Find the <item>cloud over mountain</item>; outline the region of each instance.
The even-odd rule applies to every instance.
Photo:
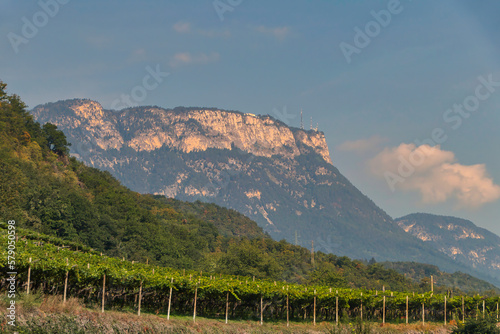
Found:
[[[386,148],[369,161],[368,166],[373,174],[385,179],[392,190],[400,190],[410,192],[419,192],[424,203],[439,203],[449,201],[456,203],[460,207],[477,208],[487,203],[497,201],[500,197],[500,188],[488,174],[484,164],[467,165],[459,164],[453,152],[442,150],[439,145],[432,147],[428,145],[417,146],[413,144],[402,143],[398,147]]]

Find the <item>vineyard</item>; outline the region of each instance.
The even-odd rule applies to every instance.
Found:
[[[41,291],[46,294],[55,294],[81,298],[87,305],[101,308],[103,312],[110,309],[142,311],[165,315],[192,315],[194,320],[199,316],[224,319],[229,322],[232,318],[266,321],[309,321],[315,323],[320,321],[337,322],[355,318],[371,321],[400,323],[433,321],[445,323],[453,319],[460,320],[467,317],[498,316],[499,297],[463,296],[454,296],[443,294],[382,291],[378,290],[346,289],[324,286],[307,286],[267,280],[257,280],[252,277],[242,277],[196,272],[181,271],[108,257],[80,245],[25,230],[19,230],[14,257],[17,273],[17,291]],[[6,291],[8,266],[7,259],[9,255],[7,225],[1,224],[2,256],[1,266],[4,273],[1,283],[2,291]]]

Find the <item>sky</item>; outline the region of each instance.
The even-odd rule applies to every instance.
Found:
[[[135,105],[155,105],[167,108],[182,106],[214,107],[276,117],[291,126],[300,127],[300,110],[304,110],[304,127],[318,126],[325,134],[334,165],[357,187],[393,218],[416,212],[426,212],[469,219],[479,226],[500,234],[500,85],[500,43],[498,38],[500,1],[405,0],[373,1],[281,0],[271,1],[247,0],[139,1],[123,0],[97,1],[53,0],[25,1],[3,0],[0,4],[0,79],[8,84],[8,92],[20,95],[30,108],[43,103],[75,98],[87,98],[100,102],[106,109],[118,109]]]

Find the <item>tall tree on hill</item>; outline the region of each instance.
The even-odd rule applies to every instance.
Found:
[[[59,155],[69,154],[69,146],[71,145],[66,139],[66,137],[62,131],[58,130],[56,125],[49,123],[43,124],[43,132],[47,140],[47,144],[48,148]]]

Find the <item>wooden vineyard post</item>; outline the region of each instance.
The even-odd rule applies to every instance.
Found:
[[[434,284],[433,275],[430,276],[431,280],[431,291],[432,293],[434,289],[433,288]]]
[[[336,325],[338,326],[339,321],[338,316],[338,296],[336,296]]]
[[[465,322],[465,309],[464,300],[464,296],[462,296],[462,322]]]
[[[385,324],[385,313],[386,305],[385,307],[386,303],[386,298],[384,294],[383,299],[383,310],[382,315],[383,313],[383,320],[382,318],[383,322],[381,323]]]
[[[104,313],[105,297],[105,288],[106,276],[104,273],[103,278],[103,283],[102,300],[102,307],[101,312]]]
[[[229,292],[227,292],[226,301],[226,307],[225,322],[227,325],[228,321],[228,317],[229,301]]]
[[[67,269],[65,276],[65,280],[63,296],[63,303],[67,302],[66,301],[67,292],[68,276],[69,273]],[[66,258],[66,266],[68,266],[68,258]]]
[[[423,302],[422,305],[422,324],[425,325],[425,307]]]
[[[30,256],[29,261],[30,264],[28,270],[27,287],[27,293],[29,296],[30,288],[30,281],[31,267],[31,263],[32,259]]]
[[[496,316],[498,322],[499,316],[499,303],[496,303]]]
[[[360,308],[360,317],[362,323],[363,321],[363,304],[362,297],[362,293],[361,291]]]
[[[142,287],[143,281],[141,280],[139,289],[138,306],[138,316],[142,315],[141,314],[141,308],[142,292]]]
[[[262,326],[263,322],[263,298],[261,294],[260,303],[260,323]]]
[[[307,318],[307,307],[304,307],[304,320],[308,319]],[[306,290],[304,291],[307,291],[307,287]]]
[[[196,284],[195,292],[194,303],[193,321],[194,323],[196,320],[196,314],[197,298],[197,294],[198,284]]]
[[[170,289],[168,305],[167,319],[168,321],[170,317],[171,305],[172,292],[173,284],[173,280],[174,280],[172,276],[171,281],[171,285]]]
[[[408,324],[408,314],[409,316],[408,312],[408,308],[409,304],[408,295],[406,297],[406,324]]]
[[[485,300],[483,300],[483,305],[482,316],[483,320],[485,316]]]
[[[445,294],[444,299],[444,324],[446,327],[447,323],[447,298]]]
[[[313,324],[315,327],[316,323],[316,290],[314,290],[314,296],[313,313]]]
[[[289,327],[289,302],[288,287],[287,288],[287,294],[286,303],[287,319],[287,327]]]

